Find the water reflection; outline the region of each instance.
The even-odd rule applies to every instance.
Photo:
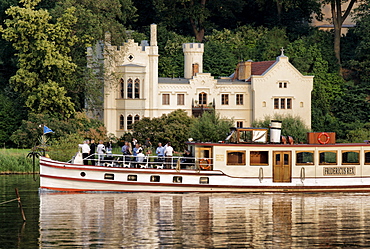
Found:
[[[131,193],[127,194],[40,194],[40,248],[73,246],[85,248],[96,247],[108,247],[112,248],[129,247],[207,248],[242,247],[265,248],[318,247],[343,247],[366,246],[370,245],[369,227],[370,199],[368,194],[257,194],[164,194]]]

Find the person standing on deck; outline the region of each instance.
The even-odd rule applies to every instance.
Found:
[[[95,155],[94,154],[96,153],[96,149],[97,145],[95,144],[95,140],[93,139],[91,139],[90,144],[90,157],[91,165],[95,165],[96,163],[95,159],[96,159]]]
[[[172,158],[174,150],[173,147],[172,147],[170,142],[168,142],[165,148],[165,149],[164,153],[166,158],[165,161],[166,161],[165,168],[171,168]]]
[[[82,156],[84,165],[88,165],[88,159],[84,159],[86,158],[90,155],[90,151],[89,140],[85,140],[83,144],[79,144],[80,149],[81,147],[82,152]]]
[[[157,150],[156,148],[157,159],[159,162],[163,162],[164,156],[165,148],[163,147],[161,142],[159,142],[158,145]]]
[[[101,161],[105,160],[104,159],[104,155],[106,152],[106,150],[102,140],[100,140],[98,145],[97,147],[98,161],[99,165],[102,165]]]

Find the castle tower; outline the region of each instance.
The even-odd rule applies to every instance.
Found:
[[[193,77],[196,73],[203,73],[203,62],[204,44],[202,43],[185,43],[184,45],[183,43],[184,61],[184,78],[188,78],[189,79]]]

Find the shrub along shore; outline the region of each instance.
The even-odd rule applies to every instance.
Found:
[[[26,174],[39,173],[39,162],[37,158],[36,157],[35,164],[35,169],[33,169],[33,163],[32,158],[27,158],[28,153],[30,152],[29,150],[21,149],[0,149],[0,174]]]

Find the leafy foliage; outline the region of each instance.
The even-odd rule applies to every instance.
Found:
[[[102,123],[98,121],[93,119],[89,119],[84,113],[76,113],[75,117],[68,120],[60,120],[54,117],[50,116],[46,114],[35,114],[31,113],[28,118],[28,120],[23,120],[21,126],[11,135],[11,140],[20,147],[25,148],[29,148],[34,146],[38,144],[38,140],[42,133],[42,129],[39,125],[45,124],[55,132],[47,134],[51,141],[60,139],[65,136],[69,134],[80,134],[84,138],[91,138],[97,140],[106,140],[106,134],[107,132]]]
[[[4,144],[8,142],[11,135],[18,127],[21,121],[21,113],[20,111],[11,99],[6,96],[2,94],[0,94],[0,144]]]
[[[74,9],[70,8],[58,19],[56,23],[50,23],[51,17],[47,11],[42,9],[35,9],[40,0],[20,0],[24,7],[14,6],[10,7],[6,12],[11,18],[5,20],[6,29],[1,29],[4,39],[10,41],[17,52],[19,70],[10,78],[15,91],[20,92],[25,101],[26,106],[33,112],[38,113],[46,113],[52,115],[64,117],[68,117],[75,113],[74,106],[64,87],[72,79],[70,77],[75,70],[76,66],[72,61],[70,54],[70,48],[76,42],[77,38],[73,33],[72,28],[77,20],[74,15]]]
[[[217,142],[225,139],[230,131],[230,129],[233,125],[233,120],[227,119],[223,119],[214,111],[210,112],[204,112],[201,117],[196,118],[192,125],[190,127],[190,135],[195,141],[210,142]]]
[[[253,122],[252,126],[257,127],[266,128],[270,126],[271,120],[278,120],[282,121],[281,134],[283,136],[289,136],[293,137],[295,143],[303,143],[307,142],[307,134],[310,130],[306,127],[304,123],[300,117],[294,117],[290,115],[276,115],[272,116],[267,116],[262,120],[257,121]]]
[[[49,155],[52,159],[61,161],[66,162],[70,160],[75,155],[78,150],[78,144],[81,144],[84,138],[85,137],[81,134],[77,133],[71,133],[73,134],[68,134],[64,136],[59,139],[52,142],[48,152]]]
[[[133,124],[133,135],[140,143],[144,143],[145,139],[149,137],[153,145],[159,142],[164,143],[170,142],[176,151],[181,150],[184,146],[184,142],[188,140],[189,136],[189,127],[193,120],[191,117],[189,117],[185,111],[179,109],[170,113],[166,115],[165,114],[158,118],[148,119],[150,118],[145,118]]]

